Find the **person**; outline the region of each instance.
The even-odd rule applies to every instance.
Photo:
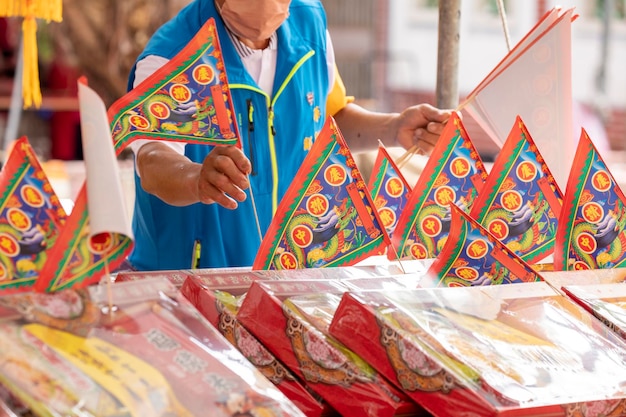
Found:
[[[128,259],[128,267],[138,270],[173,270],[177,269],[251,266],[261,242],[259,234],[267,230],[280,200],[288,188],[328,115],[334,117],[352,152],[377,148],[379,138],[390,140],[407,149],[415,146],[426,153],[431,151],[452,111],[424,104],[412,106],[399,113],[371,112],[357,105],[347,94],[336,65],[323,7],[320,0],[194,0],[156,31],[138,58],[129,78],[129,89],[137,85],[178,53],[210,17],[214,18],[242,142],[242,149],[234,146],[212,146],[161,141],[136,141],[131,145],[135,155],[136,191],[133,225],[135,245]]]

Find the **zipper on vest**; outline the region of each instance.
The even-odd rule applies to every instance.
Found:
[[[192,250],[191,267],[191,269],[195,269],[199,268],[201,259],[201,242],[198,238],[194,242]]]
[[[250,175],[256,175],[253,143],[254,129],[254,116],[253,118],[254,109],[251,99],[247,99],[246,102],[247,107],[248,127],[248,138],[249,158],[251,165],[251,171]]]

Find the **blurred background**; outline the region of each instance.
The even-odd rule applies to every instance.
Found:
[[[63,22],[38,25],[40,72],[44,101],[40,109],[22,111],[18,136],[27,135],[41,158],[47,161],[80,161],[82,157],[76,95],[76,78],[84,74],[108,106],[125,93],[128,72],[153,31],[190,0],[64,0]],[[350,95],[366,108],[385,111],[399,111],[411,104],[425,102],[436,104],[436,93],[440,6],[437,0],[323,0],[340,72]],[[626,151],[626,73],[621,66],[626,56],[626,0],[580,0],[558,2],[564,8],[574,7],[579,17],[572,25],[572,85],[576,123],[584,127],[615,173],[622,174]],[[460,14],[458,76],[459,100],[472,91],[508,52],[506,32],[513,47],[556,2],[543,0],[503,1],[507,27],[505,32],[497,0],[458,0]],[[10,102],[21,21],[17,19],[1,19],[0,24],[0,135],[4,135]],[[464,125],[485,161],[492,160],[498,149],[471,119],[466,117]]]

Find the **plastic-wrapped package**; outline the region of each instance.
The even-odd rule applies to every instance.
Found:
[[[350,293],[344,295],[333,317],[329,330],[332,335],[362,357],[434,416],[511,416],[534,415],[593,417],[624,414],[626,410],[626,344],[587,312],[545,283],[541,282],[519,285]]]
[[[253,366],[209,323],[188,302],[167,280],[149,280],[102,286],[94,286],[78,291],[66,290],[51,294],[28,293],[3,297],[0,302],[4,307],[0,333],[0,382],[37,416],[142,416],[204,416],[229,417],[237,415],[304,416],[302,412]]]

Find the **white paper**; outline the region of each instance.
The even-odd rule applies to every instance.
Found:
[[[133,238],[121,181],[119,168],[113,145],[105,104],[96,92],[84,83],[79,81],[78,91],[83,150],[85,164],[87,193],[90,227],[90,237],[103,233],[118,233]]]

